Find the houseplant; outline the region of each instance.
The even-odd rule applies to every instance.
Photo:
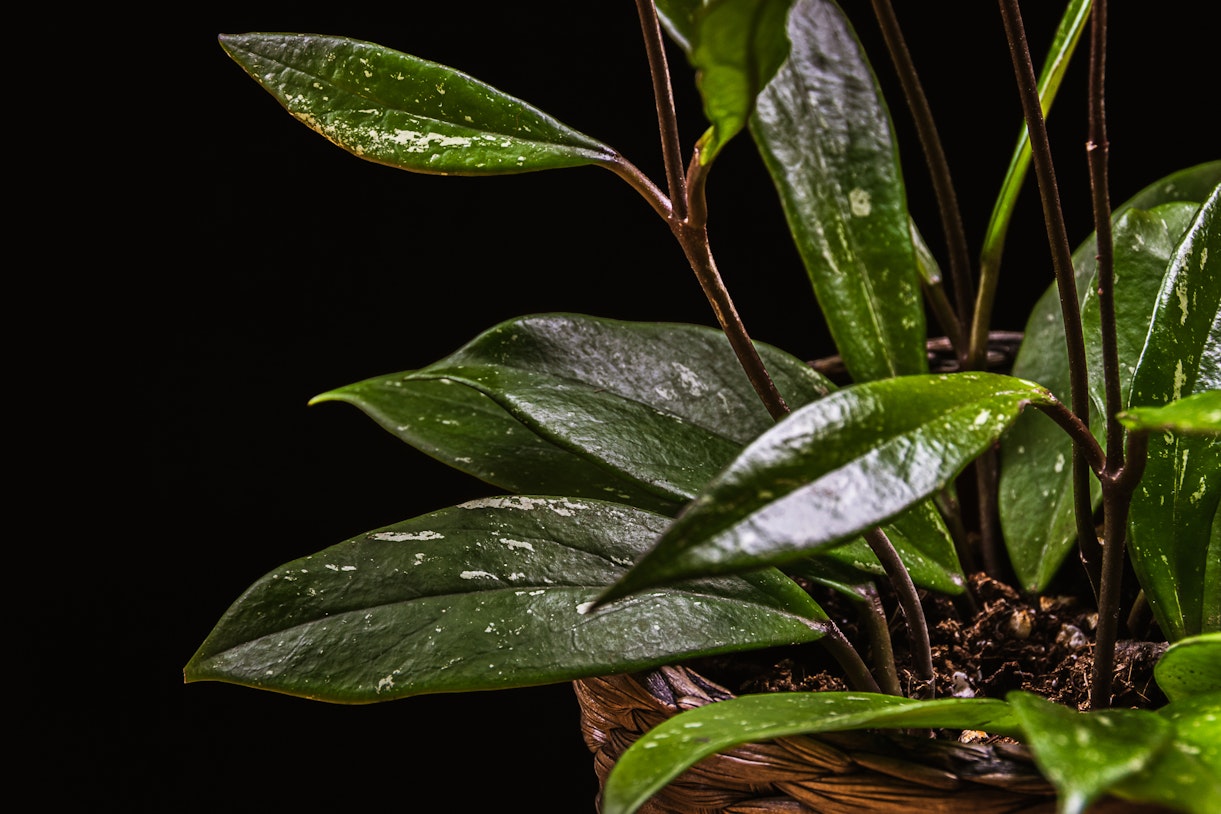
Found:
[[[585,679],[626,670],[637,671],[732,650],[768,650],[781,645],[805,642],[804,650],[815,650],[814,640],[839,643],[842,624],[831,625],[818,603],[831,607],[841,596],[871,595],[876,586],[889,611],[895,608],[904,573],[910,573],[919,589],[970,599],[958,562],[970,560],[978,548],[956,533],[959,499],[969,501],[977,471],[980,481],[989,482],[986,451],[998,437],[1002,443],[999,516],[1019,579],[1014,583],[1034,593],[1050,586],[1053,573],[1074,567],[1069,552],[1076,524],[1052,512],[1054,522],[1042,530],[1010,531],[1047,505],[1041,500],[1033,511],[1019,499],[1030,492],[1030,484],[1049,488],[1057,475],[1063,475],[1053,494],[1070,503],[1073,458],[1071,445],[1061,463],[1065,439],[1075,438],[1097,465],[1097,451],[1079,431],[1075,437],[1061,431],[1029,410],[1018,412],[1027,403],[1074,425],[1047,393],[1058,392],[1066,403],[1088,402],[1088,397],[1072,400],[1058,376],[1056,350],[1064,342],[1063,330],[1049,340],[1032,329],[1011,379],[971,373],[942,380],[923,379],[926,349],[923,309],[915,295],[922,269],[931,310],[945,321],[945,332],[962,336],[971,322],[943,307],[937,270],[919,242],[913,247],[902,202],[903,182],[886,140],[885,109],[870,105],[867,63],[852,62],[851,36],[836,26],[835,7],[824,3],[659,3],[671,35],[702,65],[701,86],[713,126],[699,147],[702,160],[680,181],[681,172],[671,172],[674,187],[685,183],[689,194],[661,194],[606,146],[535,114],[511,98],[493,102],[475,100],[470,107],[449,107],[470,81],[445,69],[407,61],[405,66],[420,70],[437,94],[420,102],[431,119],[439,113],[458,117],[455,130],[431,130],[388,120],[384,130],[336,130],[349,124],[342,112],[344,100],[333,102],[341,111],[320,115],[318,96],[336,99],[335,89],[295,83],[304,73],[268,75],[264,45],[282,61],[302,59],[310,74],[349,48],[357,60],[375,56],[370,47],[320,37],[224,37],[224,46],[301,117],[313,116],[310,123],[357,154],[421,171],[509,171],[594,163],[612,169],[641,192],[669,220],[671,201],[684,202],[688,217],[674,221],[676,233],[716,303],[719,314],[733,315],[704,254],[699,193],[720,148],[747,122],[756,92],[773,79],[750,128],[766,157],[787,205],[798,244],[806,251],[807,270],[824,305],[853,385],[840,388],[801,362],[773,348],[761,348],[765,377],[730,317],[725,320],[738,354],[730,352],[718,333],[670,325],[634,326],[564,315],[524,318],[498,327],[459,352],[422,371],[394,374],[330,392],[319,399],[355,402],[395,434],[464,471],[531,498],[482,504],[427,516],[374,532],[269,575],[243,597],[191,661],[187,678],[214,678],[349,703],[433,692],[492,688],[539,682]],[[856,450],[839,450],[847,456],[839,462],[851,467],[887,440],[893,445],[913,442],[923,457],[929,447],[914,436],[932,414],[942,419],[940,411],[922,416],[915,410],[917,403],[936,410],[936,399],[967,407],[949,436],[933,434],[934,441],[965,438],[966,448],[941,453],[922,485],[895,501],[871,507],[872,515],[857,512],[848,524],[820,540],[804,538],[765,559],[683,563],[680,557],[669,563],[652,556],[626,571],[599,560],[598,569],[567,589],[552,589],[533,596],[519,591],[468,592],[451,610],[439,605],[440,599],[419,598],[413,610],[480,620],[479,630],[497,631],[486,619],[461,608],[463,600],[507,602],[500,628],[538,616],[556,596],[567,610],[555,609],[548,628],[535,631],[538,663],[529,664],[529,654],[517,660],[514,675],[473,663],[488,636],[458,636],[450,643],[427,639],[404,645],[401,629],[381,628],[399,649],[394,658],[469,659],[473,669],[458,676],[458,670],[420,664],[420,676],[411,676],[365,661],[368,650],[351,640],[344,646],[358,648],[360,657],[336,651],[336,662],[305,659],[309,652],[299,647],[294,652],[301,661],[282,663],[282,632],[295,629],[311,637],[342,623],[336,607],[325,608],[330,621],[302,626],[300,614],[311,612],[306,579],[322,579],[311,587],[325,596],[337,583],[326,583],[328,576],[338,581],[350,601],[355,593],[367,593],[358,616],[385,604],[383,592],[395,581],[393,560],[381,563],[388,573],[380,574],[352,558],[365,548],[376,548],[379,556],[471,557],[471,561],[431,561],[466,572],[466,578],[440,588],[444,594],[493,573],[478,551],[440,548],[438,525],[462,516],[462,529],[478,514],[488,534],[504,521],[518,524],[513,537],[497,532],[495,537],[515,540],[502,554],[523,559],[534,550],[539,558],[530,584],[537,589],[570,580],[585,559],[574,546],[596,545],[601,556],[612,554],[608,547],[632,543],[637,548],[612,552],[624,563],[635,560],[668,528],[667,536],[694,528],[715,551],[725,525],[753,516],[756,522],[774,523],[767,537],[779,541],[792,538],[791,522],[804,534],[826,522],[804,515],[809,506],[801,499],[802,511],[776,500],[776,505],[735,505],[735,484],[754,494],[760,483],[754,479],[780,475],[799,478],[776,492],[778,499],[806,480],[826,491],[825,456],[838,448],[829,438],[856,439]],[[1143,241],[1148,233],[1162,235],[1161,266],[1151,287],[1124,301],[1123,288],[1115,287],[1121,320],[1125,327],[1133,323],[1129,315],[1144,309],[1142,325],[1172,331],[1172,319],[1160,319],[1154,305],[1163,278],[1182,245],[1185,254],[1194,246],[1216,245],[1211,215],[1217,179],[1216,166],[1190,167],[1172,192],[1154,178],[1147,192],[1137,196],[1128,219],[1161,206],[1154,224],[1126,222],[1115,216],[1115,234]],[[810,232],[813,224],[836,223],[852,235],[858,220],[885,223],[855,247],[876,253],[839,277],[858,282],[875,273],[897,273],[897,278],[873,283],[889,295],[875,304],[887,311],[881,326],[899,335],[862,335],[861,326],[870,324],[854,316],[871,304],[866,293],[841,290],[809,251],[823,235]],[[854,92],[844,98],[857,104],[850,109],[837,110],[849,123],[869,122],[868,137],[853,145],[852,161],[836,161],[835,140],[818,145],[820,135],[783,124],[778,117],[785,110],[779,89],[796,86],[813,93],[822,80],[853,86]],[[951,724],[907,717],[896,724],[903,727],[936,726],[950,729],[976,729],[981,722],[973,717],[980,709],[992,730],[1016,735],[1033,746],[1040,742],[1039,716],[1053,714],[1016,695],[1012,702],[1023,717],[1020,727],[996,711],[998,699],[930,701],[928,715],[951,715]],[[1201,621],[1188,630],[1188,612],[1167,614],[1166,606],[1187,594],[1199,603],[1215,602],[1207,572],[1196,580],[1197,592],[1176,585],[1166,596],[1163,573],[1143,574],[1142,584],[1164,582],[1150,590],[1162,635],[1184,646],[1175,653],[1199,652],[1212,644],[1195,636],[1216,631],[1216,618],[1198,610]],[[903,410],[887,409],[882,417],[911,418],[917,426],[866,428],[841,427],[833,434],[823,426],[832,407],[847,400],[856,406],[869,399],[897,399]],[[1082,777],[1055,778],[1068,801],[1086,801],[1107,790],[1137,797],[1160,788],[1156,773],[1144,785],[1121,773],[1088,772]],[[1206,524],[1215,513],[1217,485],[1202,468],[1190,494],[1203,506],[1192,515],[1206,521],[1197,549],[1188,547],[1182,556],[1206,564],[1210,545],[1214,561],[1216,544]],[[773,456],[771,445],[784,427],[805,438],[825,437],[818,446],[817,460],[807,461],[797,448],[792,459],[781,457],[755,472],[754,455]],[[607,593],[711,574],[722,581],[696,589],[669,587],[651,592],[647,601],[632,593],[610,603],[597,613],[577,613],[578,603],[613,597]],[[1203,348],[1215,341],[1215,275],[1201,274],[1201,303],[1213,296],[1211,310],[1193,310],[1180,324],[1196,332],[1194,341]],[[1140,371],[1147,377],[1178,372],[1177,364],[1141,364],[1147,329],[1130,336],[1125,331],[1118,343],[1130,355],[1120,358],[1138,370],[1131,375],[1141,382]],[[770,722],[765,709],[758,712],[759,731],[739,727],[733,736],[769,738],[814,727],[810,719],[785,714],[783,732]],[[554,144],[531,143],[537,163],[519,165],[522,116],[538,130],[545,127]],[[820,155],[827,188],[804,177],[798,187],[793,173],[796,158]],[[1158,744],[1148,745],[1142,761],[1169,760],[1167,753],[1189,759],[1170,746],[1188,735],[1185,724]],[[509,143],[476,140],[463,116],[488,116],[500,122],[486,125]],[[719,40],[718,33],[754,32],[749,65],[743,66],[733,41]],[[818,27],[805,27],[791,38],[800,57],[790,59],[788,39],[779,23],[792,5],[795,24],[817,20]],[[538,541],[550,536],[569,547],[564,563],[543,562]],[[522,526],[539,512],[523,513],[530,506],[561,506],[543,530]],[[1192,459],[1215,454],[1215,444],[1207,436],[1184,435],[1177,443],[1197,445]],[[1079,286],[1085,287],[1093,272],[1091,249],[1083,245],[1076,263]],[[683,627],[666,630],[667,641],[652,643],[641,635],[649,626],[684,621]],[[808,75],[792,71],[821,66],[818,49],[841,48],[830,68]],[[907,570],[879,570],[877,556],[886,559],[894,542]],[[553,649],[577,634],[600,628],[598,633],[562,656]],[[718,376],[717,405],[695,393],[708,380],[703,370]],[[1116,372],[1116,364],[1089,364],[1099,401],[1106,402],[1100,369]],[[897,462],[877,469],[877,477],[915,481]],[[1105,516],[1122,528],[1123,495],[1114,495]],[[739,518],[715,518],[709,526],[709,506],[738,506]],[[480,420],[480,429],[472,434],[446,431],[457,419]],[[1029,462],[1013,463],[1018,448],[1056,450]],[[1097,301],[1087,297],[1085,323],[1096,326],[1113,323],[1097,316]],[[1189,391],[1216,387],[1205,371],[1187,378]],[[633,366],[618,361],[595,372],[590,366],[614,353],[637,360]],[[868,687],[865,673],[841,644],[840,654],[853,667],[847,672]],[[856,720],[864,728],[897,725],[876,717]],[[899,689],[916,696],[928,696],[918,680]],[[369,99],[349,112],[361,120],[369,115]],[[651,379],[667,368],[684,373],[664,382]],[[983,364],[969,355],[960,360],[960,368],[980,368]],[[738,374],[739,353],[756,386]],[[918,627],[917,609],[903,593],[910,619]],[[670,528],[670,518],[693,499],[692,507]],[[1136,771],[1112,752],[1100,747],[1099,754]],[[786,156],[792,138],[812,139]],[[389,644],[383,640],[368,641],[368,648],[384,652]],[[1122,240],[1116,240],[1116,267],[1131,269],[1121,263]],[[588,541],[589,529],[601,530],[607,539]],[[1137,408],[1158,405],[1167,399],[1132,402]],[[1022,431],[1036,437],[1037,443],[1018,444]],[[287,580],[293,569],[320,573]],[[1100,342],[1092,338],[1087,348],[1101,358]],[[830,116],[835,106],[818,106],[810,111]],[[583,385],[570,380],[576,370],[589,377]],[[1207,761],[1195,768],[1207,786]],[[666,396],[663,384],[691,397]],[[420,417],[434,417],[433,429],[419,426]],[[524,633],[511,634],[521,642],[513,654],[526,649]],[[1207,721],[1207,714],[1196,709],[1189,721]],[[532,356],[508,350],[531,344]],[[893,704],[876,698],[880,716]],[[525,559],[503,573],[514,573],[530,564]],[[1080,3],[1065,18],[1080,21]],[[376,144],[378,133],[402,136]],[[1134,540],[1139,541],[1140,519],[1133,519]],[[392,53],[379,56],[397,63],[405,59]],[[891,687],[884,661],[878,672]],[[770,563],[777,569],[744,573]],[[959,285],[969,275],[946,276]],[[730,404],[729,412],[702,412]],[[1073,37],[1065,37],[1065,51],[1072,51]],[[689,606],[693,597],[701,597],[705,605]],[[965,467],[972,467],[967,479],[957,477]],[[669,169],[682,169],[672,154]],[[883,639],[870,645],[875,652],[883,648]],[[649,567],[660,562],[659,571],[649,576]],[[479,162],[502,162],[500,165],[476,167]],[[438,138],[420,138],[425,132],[437,132]],[[1141,420],[1138,409],[1125,420]],[[772,421],[793,413],[770,430]],[[900,635],[896,648],[905,647],[905,635]],[[828,199],[811,200],[827,189]],[[998,209],[1002,222],[1009,202]],[[572,511],[582,514],[575,529]],[[1133,746],[1129,738],[1120,739],[1122,747]],[[973,297],[963,294],[958,301],[970,303]],[[886,529],[885,535],[873,532],[875,525]],[[1171,676],[1176,658],[1167,659]],[[735,710],[733,703],[713,709]],[[834,246],[827,246],[830,257],[837,254]],[[834,694],[820,694],[820,704]],[[895,515],[915,506],[899,520]],[[839,172],[851,173],[851,184]],[[776,398],[776,391],[786,399],[784,405]],[[843,191],[843,201],[830,194]],[[924,398],[918,398],[919,388],[926,388]],[[716,495],[712,503],[699,497]],[[811,591],[795,591],[799,583]],[[1209,800],[1197,792],[1193,800]],[[1115,632],[1098,634],[1102,641]],[[1100,327],[1088,335],[1102,336]]]

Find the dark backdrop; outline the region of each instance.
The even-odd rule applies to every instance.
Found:
[[[712,323],[711,314],[669,233],[644,202],[609,173],[589,168],[489,179],[413,176],[353,158],[296,123],[215,44],[218,32],[293,31],[344,35],[377,42],[463,69],[609,143],[659,180],[657,139],[633,4],[558,2],[382,5],[338,4],[331,10],[303,11],[299,2],[213,3],[192,15],[177,60],[192,78],[166,103],[187,111],[201,142],[184,147],[195,178],[182,196],[205,205],[193,222],[189,262],[149,284],[158,303],[145,349],[152,353],[148,491],[159,528],[174,530],[138,591],[159,611],[132,628],[132,647],[155,652],[155,687],[135,705],[155,704],[154,722],[121,770],[108,775],[125,810],[311,811],[329,809],[593,811],[594,776],[578,731],[577,708],[567,685],[468,695],[424,697],[365,707],[334,706],[219,684],[182,685],[181,668],[227,606],[255,579],[276,566],[372,528],[493,491],[398,443],[352,408],[334,403],[307,409],[309,397],[344,383],[431,363],[503,318],[556,309],[632,319]],[[965,227],[975,253],[1016,132],[1019,113],[996,4],[898,5],[932,104],[945,119],[942,134],[964,206]],[[1175,3],[1184,13],[1164,19],[1115,3],[1109,102],[1113,201],[1122,200],[1166,172],[1217,156],[1215,134],[1198,114],[1212,77],[1192,78],[1207,65],[1205,24],[1172,29],[1201,4]],[[711,231],[719,262],[751,334],[809,359],[832,352],[761,164],[744,134],[726,150],[710,181]],[[1023,312],[1052,280],[1036,199],[1028,186],[1013,231],[997,327],[1021,330]],[[1091,228],[1084,188],[1082,62],[1051,119],[1073,243]],[[892,100],[917,221],[943,258],[932,202],[908,121],[863,0],[843,3],[856,20]],[[704,127],[684,62],[674,56],[686,150]],[[1028,3],[1027,25],[1038,50],[1055,23],[1042,4]],[[96,736],[99,754],[110,748],[110,732]],[[137,726],[126,712],[117,725]]]

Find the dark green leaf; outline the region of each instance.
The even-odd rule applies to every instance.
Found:
[[[1171,701],[1178,700],[1204,693],[1221,693],[1221,633],[1208,633],[1182,639],[1171,645],[1155,665],[1155,677],[1159,687]]]
[[[654,547],[602,598],[602,602],[678,578],[733,572],[791,561],[887,522],[941,490],[998,437],[1028,403],[1051,404],[1055,399],[1043,388],[1019,379],[986,372],[891,378],[846,388],[797,410],[759,437],[683,511]]]
[[[1117,418],[1128,428],[1149,431],[1159,430],[1180,435],[1221,435],[1221,390],[1207,390],[1171,402],[1163,407],[1135,407],[1120,413]]]
[[[1130,559],[1158,623],[1171,643],[1187,635],[1221,630],[1221,565],[1221,544],[1213,525],[1221,498],[1221,439],[1214,435],[1194,436],[1157,433],[1150,435],[1147,464],[1130,506]],[[1152,322],[1132,381],[1130,407],[1161,406],[1192,394],[1221,388],[1221,184],[1215,187],[1180,243],[1158,294]]]
[[[644,734],[623,753],[608,776],[603,792],[601,814],[632,814],[661,788],[703,758],[745,743],[797,735],[874,728],[938,728],[979,729],[1002,734],[1016,730],[1006,703],[995,699],[941,699],[922,701],[881,694],[832,692],[769,693],[738,697],[687,710],[666,720]]]
[[[186,667],[187,681],[217,680],[334,702],[365,703],[428,693],[469,691],[541,684],[656,666],[693,656],[812,641],[821,636],[826,616],[800,587],[774,569],[735,579],[709,580],[666,588],[601,611],[588,611],[593,598],[657,537],[669,518],[603,501],[518,496],[473,501],[369,532],[277,569],[258,581],[232,605]]]
[[[1007,694],[1006,698],[1040,769],[1055,786],[1059,794],[1057,814],[1079,814],[1123,780],[1146,768],[1172,739],[1174,726],[1151,710],[1115,709],[1084,713],[1052,702],[1032,693],[1018,691]]]
[[[1174,726],[1173,740],[1142,770],[1120,781],[1112,791],[1118,797],[1155,804],[1194,814],[1214,814],[1221,809],[1221,692],[1210,692],[1171,702],[1156,713]]]
[[[707,2],[660,2],[658,8],[670,29],[681,33],[676,39],[685,50],[697,73],[697,82],[711,130],[701,139],[700,159],[705,164],[711,163],[723,146],[745,127],[756,97],[787,55],[788,47],[785,31],[787,11],[794,0],[711,0]]]
[[[546,314],[516,318],[495,326],[449,356],[425,368],[372,379],[320,395],[314,401],[341,400],[355,404],[394,435],[456,468],[513,491],[600,497],[672,513],[695,494],[750,441],[774,424],[749,382],[722,331],[702,326],[627,322],[568,314]],[[798,358],[761,343],[757,347],[778,388],[793,407],[825,395],[834,386]]]
[[[858,382],[926,371],[924,309],[902,178],[891,123],[870,66],[847,19],[831,0],[796,0],[788,18],[789,56],[760,96],[749,127],[779,193],[789,225],[832,336],[852,377]]]
[[[1029,590],[1041,590],[1051,578],[1076,540],[1072,490],[1072,445],[1067,435],[1047,417],[1032,411],[1020,417],[1002,439],[999,514],[1010,557],[1022,585]],[[1179,171],[1148,186],[1116,210],[1117,252],[1117,275],[1126,276],[1119,267],[1130,262],[1134,271],[1150,268],[1144,258],[1155,249],[1159,253],[1164,250],[1161,227],[1146,217],[1127,219],[1124,213],[1136,209],[1152,209],[1171,202],[1200,202],[1221,179],[1221,160]],[[1070,398],[1068,364],[1058,292],[1053,283],[1037,302],[1026,324],[1023,342],[1013,368],[1014,375],[1038,382],[1066,401]],[[1085,300],[1096,271],[1097,244],[1092,236],[1073,254],[1079,303]],[[1091,476],[1091,500],[1096,507],[1102,495],[1098,482]],[[1151,250],[1141,254],[1142,229],[1150,229]],[[1133,356],[1120,366],[1126,383],[1136,360]],[[1103,435],[1102,425],[1095,422],[1092,428],[1097,438]],[[1097,348],[1097,335],[1091,332],[1086,337]],[[1124,330],[1128,333],[1144,329],[1127,325]],[[1149,325],[1147,315],[1140,326]]]
[[[570,128],[529,105],[459,71],[371,43],[341,37],[274,33],[249,33],[219,37],[223,49],[298,120],[346,151],[366,160],[415,172],[464,175],[502,174],[615,162],[617,154],[609,147]]]

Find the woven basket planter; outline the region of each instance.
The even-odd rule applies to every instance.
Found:
[[[708,757],[668,784],[640,809],[641,814],[855,814],[865,812],[934,814],[940,812],[1055,814],[1055,793],[1021,745],[999,743],[990,745],[867,732],[850,732],[779,739],[740,747]],[[595,771],[601,785],[617,759],[640,734],[683,710],[733,697],[731,692],[689,669],[668,667],[644,676],[617,675],[574,682],[585,741],[593,754]],[[1090,809],[1091,814],[1124,814],[1157,810],[1109,798]]]

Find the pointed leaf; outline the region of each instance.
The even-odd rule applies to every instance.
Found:
[[[793,0],[712,0],[708,2],[662,2],[658,4],[661,15],[682,32],[679,41],[697,72],[696,77],[706,116],[712,126],[701,140],[700,160],[705,164],[711,163],[724,145],[745,127],[758,95],[787,55],[788,47],[785,31],[786,16]]]
[[[1071,549],[1076,537],[1072,490],[1072,445],[1066,434],[1047,417],[1032,411],[1020,417],[1002,439],[998,513],[1010,556],[1023,587],[1034,592],[1045,587]],[[1069,399],[1069,374],[1060,304],[1056,286],[1052,283],[1033,308],[1026,325],[1024,338],[1013,368],[1013,374],[1042,384],[1063,400]],[[1127,220],[1123,214],[1132,209],[1152,209],[1166,203],[1202,201],[1221,178],[1221,160],[1179,171],[1150,185],[1115,210],[1115,224],[1126,223],[1138,230],[1148,222]],[[1079,304],[1086,298],[1096,269],[1097,244],[1092,236],[1073,255]],[[1102,493],[1096,479],[1090,476],[1091,500],[1096,507]],[[1142,237],[1137,230],[1128,245],[1135,251]],[[1129,379],[1134,360],[1129,360],[1124,379]],[[1103,435],[1101,424],[1092,427],[1097,438]],[[1086,338],[1096,343],[1095,335]]]
[[[219,36],[222,48],[299,121],[348,152],[370,161],[420,173],[468,175],[502,174],[615,162],[617,155],[611,148],[569,127],[529,105],[459,71],[367,42],[340,37],[300,34],[250,33]]]
[[[832,336],[852,378],[858,382],[927,371],[924,310],[901,173],[891,123],[870,66],[848,20],[831,0],[796,0],[788,20],[789,56],[760,96],[749,127],[778,191],[789,225]]]
[[[1171,740],[1174,727],[1154,712],[1134,709],[1115,709],[1084,713],[1052,702],[1030,692],[1016,691],[1005,696],[1039,767],[1059,791],[1058,814],[1079,814],[1119,782],[1146,767]]]
[[[689,657],[817,640],[827,617],[800,587],[774,569],[739,579],[708,580],[660,590],[602,612],[588,612],[589,602],[657,537],[667,517],[611,503],[550,498],[512,497],[474,501],[378,529],[277,569],[254,584],[229,609],[186,667],[187,681],[217,680],[334,702],[365,703],[428,693],[470,691],[541,684],[656,666]]]
[[[1163,407],[1134,407],[1119,414],[1118,418],[1127,428],[1148,431],[1161,431],[1181,435],[1221,435],[1221,390],[1207,390],[1171,402]]]
[[[1221,633],[1209,633],[1182,639],[1170,646],[1156,664],[1154,672],[1159,687],[1171,701],[1178,700],[1205,693],[1221,693]]]
[[[599,601],[606,601],[654,585],[692,576],[734,572],[793,560],[887,522],[942,489],[998,437],[1027,404],[1052,404],[1052,394],[1031,382],[990,373],[960,373],[887,379],[846,388],[797,410],[755,441],[683,511],[654,547]]]
[[[1157,433],[1150,436],[1146,468],[1132,500],[1129,519],[1131,562],[1159,625],[1170,642],[1198,633],[1221,630],[1221,586],[1217,579],[1221,550],[1213,524],[1221,503],[1221,439],[1214,435],[1193,436]],[[1221,184],[1212,191],[1181,243],[1163,281],[1145,345],[1133,376],[1130,403],[1131,407],[1160,406],[1192,394],[1221,388]]]
[[[745,743],[799,735],[873,728],[899,729],[933,727],[978,729],[1001,733],[1015,729],[1006,703],[996,699],[942,699],[918,701],[885,694],[830,692],[769,693],[737,697],[683,711],[641,735],[618,759],[604,785],[601,814],[632,814],[665,785],[703,758]]]
[[[603,497],[671,513],[697,493],[743,446],[773,425],[722,331],[702,326],[627,322],[568,314],[542,314],[509,320],[487,331],[451,355],[423,369],[375,378],[317,396],[313,401],[343,400],[358,406],[388,431],[456,468],[513,491]],[[777,386],[791,406],[802,405],[827,393],[834,386],[800,359],[759,342],[759,351]]]

